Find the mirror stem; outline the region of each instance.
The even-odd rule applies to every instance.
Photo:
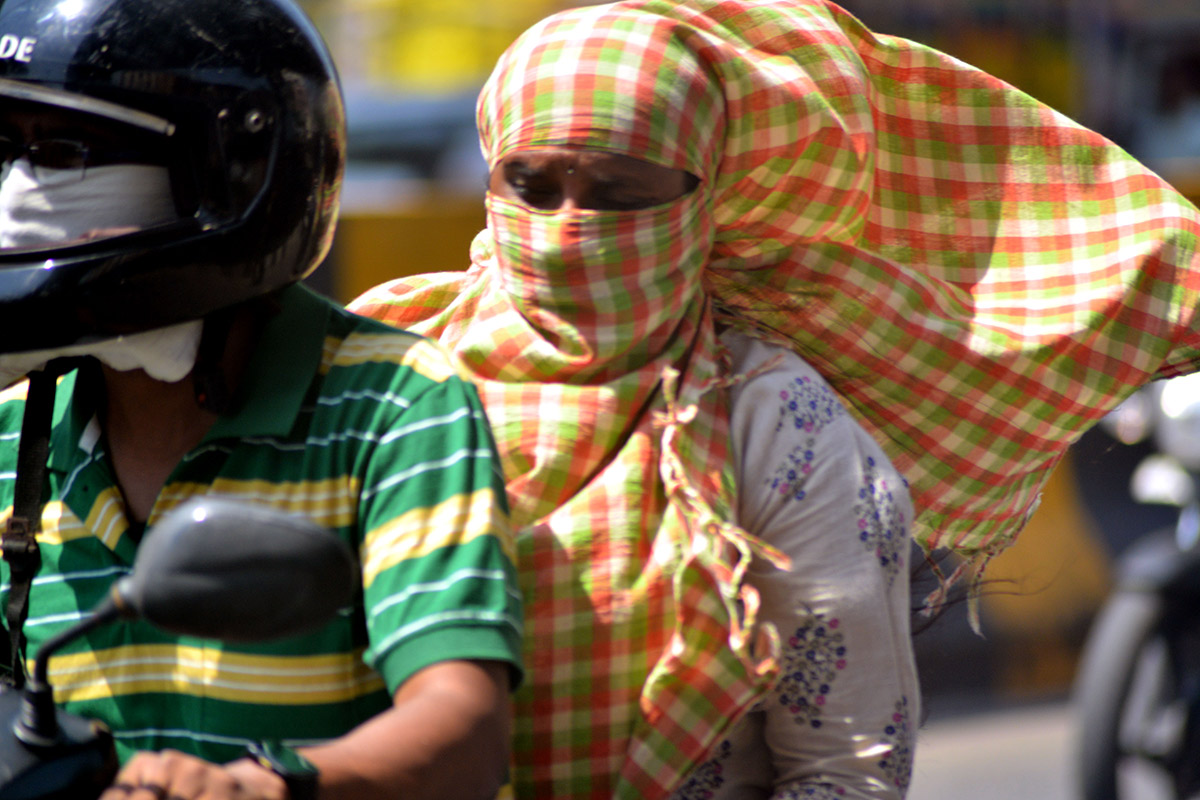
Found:
[[[25,744],[31,746],[51,746],[57,741],[58,727],[53,697],[53,690],[48,681],[48,665],[51,656],[64,645],[94,629],[115,619],[120,615],[119,608],[110,595],[95,608],[90,616],[49,639],[39,648],[32,675],[23,692],[21,711],[13,727],[15,735]]]

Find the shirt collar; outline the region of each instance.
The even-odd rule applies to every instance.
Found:
[[[207,434],[205,440],[254,435],[286,435],[292,428],[308,389],[320,365],[329,319],[330,305],[306,287],[298,284],[285,289],[281,296],[282,308],[265,325],[254,353],[243,375],[239,392],[240,404],[234,414],[220,417]]]
[[[280,310],[267,321],[242,378],[238,396],[241,402],[232,414],[220,417],[206,435],[204,441],[255,435],[284,436],[292,429],[310,385],[319,368],[332,306],[308,288],[297,284],[282,291]],[[96,437],[84,437],[96,411],[95,399],[82,397],[82,385],[87,383],[77,370],[61,378],[55,398],[50,468],[68,472],[78,461],[80,447],[89,452]]]

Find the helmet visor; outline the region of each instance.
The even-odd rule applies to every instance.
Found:
[[[62,91],[29,83],[0,77],[0,96],[37,103],[104,118],[130,126],[166,136],[172,136],[176,128],[170,121],[152,114],[93,97]]]
[[[167,165],[173,127],[170,122],[150,114],[97,99],[0,79],[0,95],[12,98],[0,108],[0,257],[8,252],[60,248],[136,232],[178,219]]]

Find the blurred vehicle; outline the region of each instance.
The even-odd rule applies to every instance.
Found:
[[[1143,800],[1200,796],[1200,376],[1186,376],[1146,387],[1104,421],[1117,439],[1126,442],[1151,441],[1156,448],[1134,471],[1130,490],[1136,501],[1178,509],[1173,524],[1145,535],[1120,554],[1113,589],[1090,630],[1073,691],[1079,732],[1075,767],[1082,800]],[[1155,4],[1125,0],[1072,0],[1075,47],[1084,69],[1082,120],[1109,136],[1195,201],[1200,201],[1200,5],[1191,0],[1164,0]]]
[[[1075,766],[1082,800],[1141,800],[1195,797],[1200,791],[1200,375],[1193,374],[1145,387],[1103,421],[1122,441],[1135,442],[1149,436],[1159,451],[1146,458],[1134,473],[1131,492],[1139,502],[1171,505],[1179,509],[1175,524],[1141,538],[1124,553],[1118,565],[1116,584],[1090,631],[1078,675],[1073,699],[1078,723],[1078,746]]]

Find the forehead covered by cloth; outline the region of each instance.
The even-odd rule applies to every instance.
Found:
[[[550,17],[525,32],[502,56],[481,94],[477,113],[483,150],[490,166],[515,150],[542,147],[587,147],[621,154],[706,176],[718,160],[724,125],[721,86],[697,52],[706,45],[692,28],[639,2],[576,8]]]

